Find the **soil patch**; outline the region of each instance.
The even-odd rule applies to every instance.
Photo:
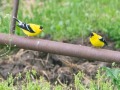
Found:
[[[26,72],[33,69],[37,71],[37,77],[44,76],[46,80],[50,81],[53,85],[54,84],[56,80],[58,83],[62,85],[64,83],[68,85],[72,84],[74,79],[73,78],[75,73],[76,75],[79,71],[83,71],[86,75],[86,78],[82,81],[86,84],[88,84],[90,78],[94,78],[94,77],[96,73],[98,68],[101,67],[106,66],[110,66],[111,64],[111,63],[96,61],[87,61],[89,60],[79,58],[66,56],[53,54],[30,50],[19,49],[17,52],[18,53],[15,53],[6,57],[3,57],[1,61],[0,62],[0,74],[2,78],[7,79],[7,78],[10,72],[14,76],[16,76],[19,72],[22,73],[22,77],[24,77]],[[77,44],[83,44],[81,45],[91,46],[88,40],[89,39],[82,40],[84,39],[79,38],[75,40],[63,40],[62,42]],[[113,42],[109,42],[109,46],[105,47],[107,49],[114,49],[114,44]]]

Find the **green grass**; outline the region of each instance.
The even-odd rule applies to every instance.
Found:
[[[40,79],[35,79],[35,78],[32,73],[31,74],[29,70],[26,74],[26,75],[25,79],[21,82],[15,82],[18,84],[14,85],[13,84],[14,79],[10,74],[10,76],[7,81],[2,81],[0,84],[0,90],[19,90],[17,89],[24,90],[52,90],[50,89],[55,90],[73,90],[70,86],[66,86],[65,83],[63,86],[56,84],[54,86],[49,83],[51,82],[47,82],[43,77],[40,77]],[[96,75],[95,74],[95,79],[90,79],[89,84],[85,84],[84,85],[83,80],[88,79],[84,76],[86,75],[82,72],[80,72],[76,75],[75,75],[73,79],[74,79],[74,83],[72,84],[74,87],[74,89],[79,90],[119,90],[120,88],[118,87],[119,85],[119,83],[115,83],[111,80],[113,80],[113,76],[109,78],[106,76],[110,75],[109,76],[111,75],[107,73],[109,72],[104,73],[102,72],[107,70],[107,69],[105,70],[99,69]],[[16,78],[23,77],[21,76],[17,75],[19,76],[14,77]],[[119,80],[120,79],[116,80],[119,81]],[[9,87],[8,85],[9,82]]]
[[[113,84],[117,86],[118,90],[120,90],[120,69],[118,68],[111,68],[106,67],[102,68],[106,71],[107,78],[108,77],[112,80]]]
[[[108,76],[107,78],[105,73],[101,73],[104,71],[101,69],[99,70],[98,70],[96,75],[95,78],[96,79],[90,79],[90,83],[87,85],[82,83],[85,78],[86,80],[85,75],[85,74],[80,72],[76,75],[75,76],[75,86],[76,90],[114,90],[115,87],[116,89],[117,90],[117,89],[113,84],[109,78],[108,80]]]

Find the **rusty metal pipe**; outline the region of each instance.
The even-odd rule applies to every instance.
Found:
[[[119,63],[120,61],[120,52],[116,51],[102,49],[98,49],[90,47],[79,45],[77,45],[65,43],[52,41],[40,39],[33,39],[27,38],[20,36],[13,35],[3,34],[1,32],[0,37],[0,44],[8,44],[15,45],[20,48],[35,50],[40,51],[51,53],[70,56],[76,57],[83,58],[91,60],[95,60],[109,62],[115,62]]]

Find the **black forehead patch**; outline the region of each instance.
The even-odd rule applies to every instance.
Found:
[[[43,29],[43,26],[40,26],[40,29]]]
[[[93,36],[95,35],[92,33],[90,33],[91,38]]]

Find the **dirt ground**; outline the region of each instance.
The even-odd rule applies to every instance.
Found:
[[[43,52],[30,50],[18,49],[16,52],[11,55],[5,56],[1,58],[0,63],[0,77],[4,78],[5,79],[8,77],[9,73],[12,73],[14,77],[15,76],[20,72],[21,72],[23,77],[24,77],[26,72],[33,69],[37,71],[37,77],[42,76],[44,76],[46,80],[47,80],[54,84],[56,80],[60,84],[66,83],[68,85],[72,83],[73,83],[73,76],[79,72],[77,71],[83,71],[86,75],[86,79],[84,79],[84,83],[87,84],[89,83],[89,79],[94,77],[96,73],[98,68],[104,66],[111,66],[111,63],[96,61],[91,61],[84,59],[73,57],[66,56],[53,54],[49,53],[45,53]],[[87,39],[83,39],[79,38],[75,40],[63,40],[62,42],[77,44],[83,44],[81,45],[91,46],[88,40],[88,37]],[[103,48],[110,49],[114,49],[114,43],[110,41],[107,43],[110,45]],[[46,36],[45,38],[49,39],[49,36]]]

